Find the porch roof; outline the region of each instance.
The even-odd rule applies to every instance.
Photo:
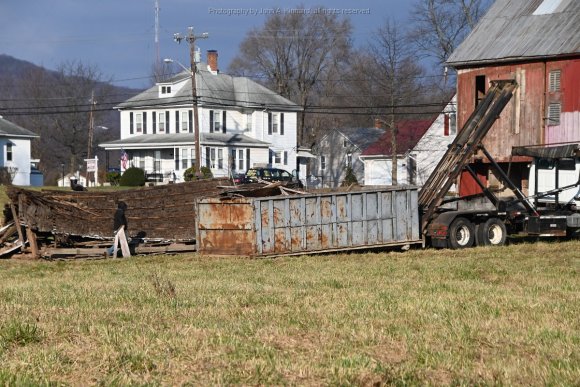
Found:
[[[193,133],[172,133],[168,134],[146,134],[99,144],[100,147],[106,150],[125,149],[149,149],[172,148],[182,146],[195,145],[195,139]],[[269,147],[269,143],[252,138],[242,134],[214,133],[200,133],[201,139],[201,145],[234,146],[259,147],[265,148]]]

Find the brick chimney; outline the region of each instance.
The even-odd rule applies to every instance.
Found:
[[[207,50],[207,63],[211,72],[216,73],[220,72],[219,71],[218,66],[218,54],[217,50]]]

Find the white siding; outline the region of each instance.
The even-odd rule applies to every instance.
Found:
[[[13,138],[0,138],[0,145],[2,150],[0,165],[11,169],[14,176],[12,181],[14,185],[30,186],[31,158],[31,139]],[[7,144],[12,144],[12,161],[7,161]]]

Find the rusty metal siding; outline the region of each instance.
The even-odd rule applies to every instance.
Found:
[[[209,254],[218,254],[262,256],[329,251],[339,251],[352,249],[416,243],[421,242],[416,188],[397,187],[384,189],[295,196],[256,198],[241,198],[221,200],[216,198],[205,198],[197,202],[198,230],[198,252]],[[231,210],[237,206],[243,206],[244,210]],[[250,233],[254,239],[249,243]],[[248,229],[252,221],[252,230]]]

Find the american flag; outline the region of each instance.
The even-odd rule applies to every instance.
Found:
[[[123,150],[121,152],[121,163],[122,169],[126,169],[127,167],[128,157],[127,153]]]

